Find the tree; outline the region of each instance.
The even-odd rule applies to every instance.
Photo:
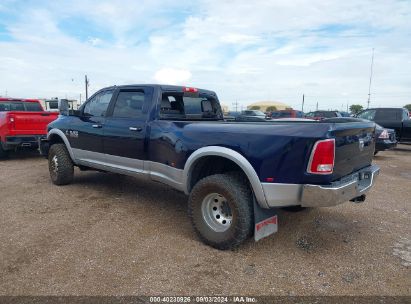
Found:
[[[277,111],[277,108],[274,106],[270,106],[266,108],[267,113],[268,112]]]
[[[252,106],[251,105],[250,110],[260,110],[260,106]]]
[[[363,106],[362,105],[354,104],[350,106],[349,109],[352,114],[357,114],[363,110]]]
[[[406,108],[410,113],[411,111],[411,104],[408,104],[403,107]]]

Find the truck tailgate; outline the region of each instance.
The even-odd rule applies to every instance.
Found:
[[[333,176],[334,180],[338,179],[360,169],[370,165],[374,156],[375,142],[375,124],[371,122],[356,122],[354,123],[346,123],[336,124],[331,133],[335,140],[336,145],[335,154],[335,162]]]
[[[37,135],[46,134],[46,129],[48,124],[53,121],[58,117],[58,113],[52,112],[7,112],[10,122],[10,135]]]

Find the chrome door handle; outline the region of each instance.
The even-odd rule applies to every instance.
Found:
[[[129,127],[129,130],[132,131],[138,132],[142,131],[142,128],[140,127]]]
[[[95,124],[91,126],[94,128],[102,128],[102,125],[98,124]]]

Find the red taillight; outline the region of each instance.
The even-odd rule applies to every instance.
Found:
[[[335,155],[335,139],[327,139],[325,140],[321,140],[316,142],[313,149],[311,154],[310,159],[307,170],[308,173],[317,174],[332,174],[334,165]]]
[[[183,90],[183,92],[197,93],[198,91],[198,89],[197,88],[189,87],[184,87]]]

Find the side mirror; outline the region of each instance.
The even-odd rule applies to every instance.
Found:
[[[58,106],[60,114],[68,117],[70,108],[68,100],[64,99],[60,99],[59,102]]]

